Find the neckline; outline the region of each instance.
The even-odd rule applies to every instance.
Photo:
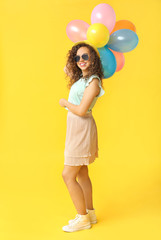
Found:
[[[84,79],[86,80],[90,77],[83,77],[83,74],[81,74],[80,77],[80,79]]]

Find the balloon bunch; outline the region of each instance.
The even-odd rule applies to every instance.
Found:
[[[74,20],[68,23],[66,30],[67,35],[71,41],[75,42],[84,41],[94,46],[98,50],[103,68],[104,74],[104,78],[108,78],[112,76],[116,72],[120,71],[123,67],[125,62],[125,58],[123,53],[131,51],[137,46],[138,42],[138,37],[136,33],[136,29],[133,23],[127,20],[120,20],[116,22],[116,16],[114,10],[109,4],[103,3],[96,6],[93,10],[91,16],[91,26],[86,22],[82,20]]]

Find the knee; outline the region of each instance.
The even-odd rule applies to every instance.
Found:
[[[73,178],[69,171],[63,170],[62,175],[62,177],[65,183],[67,183],[71,181],[72,180],[74,180],[74,176]]]
[[[68,175],[67,171],[63,170],[62,175],[63,180],[66,181],[67,180],[69,175]]]

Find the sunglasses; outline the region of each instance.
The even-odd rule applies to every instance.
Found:
[[[82,56],[76,55],[74,58],[75,62],[79,62],[80,61],[80,57],[82,57],[83,60],[88,60],[89,58],[88,54],[83,54]]]

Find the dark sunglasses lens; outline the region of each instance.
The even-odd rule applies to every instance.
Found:
[[[80,60],[80,56],[75,56],[75,59],[74,57],[75,62],[78,62]]]
[[[88,54],[83,54],[82,57],[84,60],[88,60],[89,58]]]

